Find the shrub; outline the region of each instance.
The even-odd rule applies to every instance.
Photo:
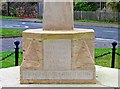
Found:
[[[97,9],[97,4],[94,2],[76,2],[78,3],[74,3],[74,10],[77,11],[96,11]]]

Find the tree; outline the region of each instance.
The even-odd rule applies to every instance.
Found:
[[[10,15],[9,10],[9,8],[10,2],[6,2],[6,15],[9,16]]]
[[[76,2],[78,3],[74,3],[74,10],[77,11],[96,11],[97,10],[97,6],[96,2]]]
[[[111,2],[107,3],[107,7],[109,7],[115,12],[120,12],[120,1],[118,2]]]

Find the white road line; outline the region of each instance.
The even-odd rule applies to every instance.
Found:
[[[25,26],[25,28],[29,28],[29,26]]]
[[[20,27],[20,25],[13,25],[13,27]]]
[[[115,31],[103,31],[105,32],[116,33],[118,32]]]
[[[114,39],[110,39],[100,38],[95,38],[95,40],[102,41],[118,41]]]
[[[22,22],[22,24],[27,24],[24,22]]]
[[[6,27],[9,25],[4,25]]]

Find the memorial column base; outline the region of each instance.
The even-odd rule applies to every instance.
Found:
[[[94,31],[91,29],[75,29],[72,31],[42,31],[42,29],[31,29],[23,32],[23,61],[20,68],[20,83],[23,84],[30,84],[28,83],[37,84],[84,84],[82,83],[91,84],[89,83],[93,84],[96,83],[96,75],[94,61]]]

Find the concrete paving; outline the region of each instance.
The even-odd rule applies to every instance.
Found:
[[[109,89],[115,89],[111,87],[117,87],[119,86],[118,81],[119,79],[120,81],[120,76],[118,76],[118,71],[120,74],[120,70],[111,68],[104,67],[98,66],[96,66],[96,77],[97,83],[95,84],[20,84],[20,68],[19,66],[17,67],[6,68],[0,69],[1,77],[0,75],[0,80],[2,87],[50,87],[48,88],[53,87],[57,87],[55,88],[64,87],[71,87],[75,88],[82,87],[89,87],[87,88],[83,88],[85,89],[89,89],[91,87],[96,87],[96,88],[92,88],[92,89],[96,89],[97,88],[98,89],[97,87],[102,87],[102,89],[105,89],[103,88],[107,89],[109,86]]]
[[[111,88],[107,87],[108,88],[104,87],[100,87],[102,88],[98,87],[97,88],[95,87],[96,88],[90,87],[86,87],[88,88],[84,87],[27,87],[27,89],[113,89],[115,88]],[[16,89],[16,87],[4,87],[1,89]],[[26,87],[17,87],[17,89],[26,89]]]

